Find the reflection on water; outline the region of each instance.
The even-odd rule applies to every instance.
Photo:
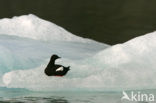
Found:
[[[19,97],[17,98],[11,98],[9,99],[1,98],[0,103],[70,103],[63,97]]]
[[[23,90],[18,91],[16,90],[12,91],[8,90],[10,91],[4,90],[6,91],[0,90],[0,103],[156,103],[154,100],[154,102],[144,101],[146,102],[131,101],[125,100],[121,100],[122,96],[123,96],[121,91],[115,92],[106,91],[104,92],[87,92],[82,91],[72,92],[38,92],[22,91]],[[156,97],[156,90],[143,90],[138,92],[145,93],[151,93],[155,95]],[[127,91],[128,95],[132,91]],[[139,91],[134,91],[137,92]]]

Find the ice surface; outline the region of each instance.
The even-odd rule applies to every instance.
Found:
[[[30,69],[31,69],[35,72],[31,72],[28,75],[27,72],[23,74],[18,73],[17,72],[17,76],[19,76],[18,74],[21,76],[28,77],[23,79],[24,84],[22,85],[26,85],[26,80],[30,81],[30,78],[34,80],[29,86],[31,87],[36,80],[44,81],[45,78],[39,78],[39,77],[43,77],[39,74],[43,73],[44,70],[52,54],[57,54],[62,57],[62,59],[68,60],[68,59],[73,61],[82,60],[86,58],[88,58],[94,55],[98,52],[108,47],[110,47],[109,46],[105,44],[99,43],[95,41],[78,37],[68,32],[62,28],[54,24],[47,21],[41,19],[31,14],[30,15],[26,15],[18,17],[14,17],[11,19],[1,19],[0,22],[0,50],[1,48],[0,55],[0,75],[1,81],[3,80],[4,81],[0,84],[4,86],[7,84],[8,87],[11,86],[13,81],[17,81],[16,83],[18,83],[18,77],[17,80],[13,80],[13,78],[12,77],[10,82],[9,76],[10,77],[14,75],[14,74],[7,76],[6,76],[8,71],[8,73],[12,72],[16,72],[16,70],[22,71],[22,70],[26,71]],[[37,69],[32,69],[34,68],[40,67],[41,65],[45,65],[36,72],[35,71]],[[34,79],[35,75],[38,76],[38,78],[38,79]],[[42,88],[42,84],[38,86]],[[20,87],[23,88],[20,82]],[[69,65],[69,63],[68,63],[64,65]],[[41,75],[45,76],[45,73]],[[37,73],[33,75],[32,73]],[[22,81],[22,77],[20,77],[21,79]],[[46,82],[47,78],[45,81]]]
[[[114,90],[155,88],[156,86],[156,82],[155,78],[156,68],[155,70],[156,65],[155,60],[156,62],[156,32],[150,33],[143,36],[138,37],[131,40],[122,44],[118,44],[111,47],[105,44],[98,43],[94,41],[75,36],[61,28],[52,23],[43,20],[33,15],[26,15],[28,16],[15,17],[11,19],[4,19],[0,20],[0,33],[4,35],[0,35],[0,49],[3,51],[0,51],[0,58],[2,58],[0,61],[1,74],[3,86],[10,88],[25,88],[30,90],[39,91],[57,91],[80,90]],[[50,54],[59,54],[62,58],[56,62],[66,66],[70,65],[71,69],[67,75],[63,78],[59,77],[49,77],[44,74],[44,70],[49,60]],[[43,25],[49,25],[51,26],[40,27],[43,29],[39,29],[38,24]],[[17,27],[18,25],[22,25],[23,21],[26,25]],[[9,22],[10,26],[7,26]]]
[[[38,40],[51,41],[51,40],[68,41],[75,41],[88,42],[91,40],[84,39],[80,37],[76,36],[62,28],[63,27],[58,26],[55,24],[45,20],[41,19],[36,16],[32,14],[28,14],[30,15],[25,15],[17,17],[14,17],[10,19],[9,18],[5,18],[0,20],[0,34],[14,35],[22,37],[25,37]]]

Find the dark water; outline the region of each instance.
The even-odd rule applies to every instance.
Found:
[[[49,20],[65,28],[75,34],[78,35],[89,38],[95,39],[95,40],[110,44],[114,44],[124,42],[130,39],[143,34],[149,32],[156,30],[156,8],[155,3],[156,5],[156,0],[1,0],[0,3],[0,18],[9,17],[11,17],[16,15],[20,15],[32,13],[44,19]]]

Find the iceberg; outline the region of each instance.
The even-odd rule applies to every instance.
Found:
[[[28,14],[30,15],[25,15],[17,17],[14,17],[10,19],[9,18],[5,18],[0,20],[0,49],[1,47],[0,56],[0,81],[2,81],[0,84],[2,86],[11,86],[11,81],[9,82],[8,78],[11,76],[7,76],[6,77],[7,73],[14,72],[16,72],[16,70],[20,70],[20,71],[24,70],[29,71],[29,69],[36,70],[32,68],[37,68],[43,65],[41,73],[43,73],[44,70],[52,54],[57,54],[63,58],[68,59],[75,61],[78,60],[82,60],[86,58],[88,58],[94,55],[98,52],[104,49],[109,47],[109,45],[100,43],[86,38],[82,38],[74,35],[70,33],[64,29],[59,26],[48,21],[46,21],[32,14]],[[40,77],[41,77],[40,73],[36,71],[36,75]],[[30,77],[28,76],[25,72],[23,76]],[[18,81],[18,79],[16,80],[11,80],[19,82]],[[26,77],[24,81],[26,82]],[[44,81],[45,80],[41,78],[41,80],[43,80]]]
[[[16,17],[16,16],[10,19],[9,18],[5,18],[0,20],[0,34],[15,35],[15,36],[31,38],[31,39],[47,41],[55,40],[64,41],[78,41],[85,42],[90,41],[89,39],[87,40],[80,37],[76,36],[62,28],[63,27],[58,26],[55,24],[45,20],[41,19],[36,16],[32,14],[28,14],[30,15],[25,15],[18,17]]]
[[[117,44],[112,46],[92,40],[76,36],[62,28],[51,22],[41,19],[33,14],[25,15],[24,16],[14,17],[10,19],[6,18],[0,20],[0,59],[0,74],[1,86],[9,88],[23,88],[35,91],[76,91],[80,90],[85,91],[87,90],[96,91],[115,90],[114,91],[126,89],[145,89],[154,88],[155,90],[156,84],[155,75],[156,71],[155,67],[156,55],[154,51],[156,50],[156,32],[149,33],[139,37],[133,39],[121,44]],[[71,69],[67,75],[63,78],[57,77],[49,77],[44,74],[44,70],[52,54],[57,54],[63,58],[55,62],[66,66],[70,65]]]

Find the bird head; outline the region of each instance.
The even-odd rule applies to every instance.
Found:
[[[51,56],[51,59],[55,60],[60,58],[62,58],[57,55],[55,54]]]

